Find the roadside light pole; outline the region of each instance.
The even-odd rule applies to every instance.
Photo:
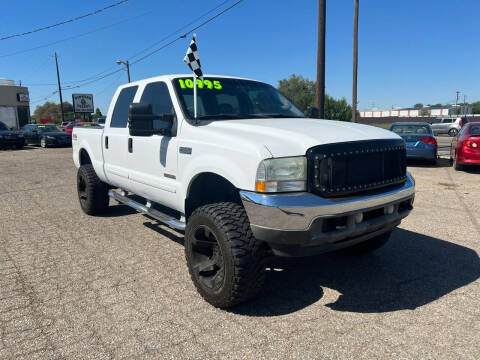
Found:
[[[359,4],[359,0],[354,0],[354,22],[353,45],[353,71],[352,94],[352,122],[356,122],[357,110],[357,81],[358,59],[358,24]]]
[[[326,17],[326,0],[318,0],[318,33],[317,56],[317,79],[316,88],[317,104],[319,111],[319,118],[322,119],[325,117],[325,111],[324,107],[325,101],[325,39]]]
[[[120,65],[123,64],[126,66],[127,75],[128,83],[132,82],[131,81],[130,78],[129,61],[127,60],[126,62],[119,60],[117,60],[116,63]]]
[[[60,79],[58,63],[57,57],[57,53],[55,51],[55,57],[56,69],[57,75],[58,87],[60,102],[61,113],[62,123],[65,121],[64,116],[64,110],[63,106],[62,93]]]

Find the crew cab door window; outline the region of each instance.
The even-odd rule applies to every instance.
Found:
[[[175,113],[169,92],[167,86],[164,82],[155,82],[147,85],[144,90],[140,102],[145,103],[152,103],[152,110],[154,114],[175,114]],[[158,130],[170,127],[169,123],[162,120],[153,120],[153,126],[154,130]]]
[[[133,86],[122,89],[118,97],[113,111],[110,127],[117,128],[125,128],[127,125],[128,116],[129,112],[129,107],[133,100],[137,90],[139,86]]]

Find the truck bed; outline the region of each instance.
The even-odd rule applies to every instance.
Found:
[[[97,174],[102,181],[106,181],[106,178],[103,165],[103,136],[104,128],[99,128],[79,127],[73,129],[72,136],[73,159],[76,167],[79,168],[81,164],[81,156],[80,149],[85,149],[89,156],[91,162]]]

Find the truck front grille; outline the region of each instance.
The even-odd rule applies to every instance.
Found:
[[[324,197],[339,197],[402,184],[406,181],[406,153],[403,139],[391,139],[389,140],[378,140],[347,142],[322,145],[311,148],[307,151],[308,165],[308,186],[310,191]]]

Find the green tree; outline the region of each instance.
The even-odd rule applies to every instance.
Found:
[[[480,101],[476,101],[471,104],[472,108],[472,112],[475,114],[480,114]]]
[[[351,121],[351,116],[352,108],[344,97],[340,99],[335,99],[327,94],[325,96],[325,119],[337,120],[344,121]],[[359,118],[358,113],[357,114],[357,118]]]
[[[103,117],[101,110],[97,107],[93,116],[93,118],[96,118],[94,119],[101,117]]]
[[[415,109],[419,109],[423,108],[423,104],[421,103],[416,103],[414,106]]]
[[[292,74],[289,78],[280,80],[279,83],[278,90],[295,104],[298,108],[304,112],[310,107],[316,105],[316,83],[299,75]],[[352,109],[345,98],[336,99],[326,94],[325,99],[325,118],[329,119],[345,121],[351,121],[351,113]]]
[[[37,106],[34,112],[33,117],[38,121],[43,118],[48,118],[53,119],[55,123],[61,123],[61,108],[59,104],[52,102],[47,102],[42,105]],[[65,117],[65,121],[71,121],[73,118],[73,107],[71,103],[67,102],[63,102],[64,113]]]
[[[304,112],[306,111],[309,106],[314,106],[315,102],[316,86],[315,82],[312,81],[305,78],[300,75],[299,76],[292,74],[288,79],[284,79],[279,81],[278,90],[295,104],[298,108]]]

